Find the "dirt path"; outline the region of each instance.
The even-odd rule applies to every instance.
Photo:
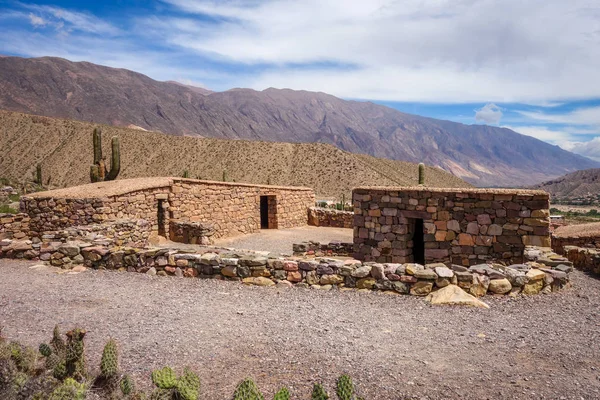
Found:
[[[44,270],[29,269],[30,263],[0,260],[0,322],[9,338],[18,338],[33,346],[48,340],[55,322],[65,330],[77,324],[89,329],[87,345],[90,365],[98,365],[101,348],[110,335],[121,344],[123,369],[134,372],[138,382],[148,383],[150,370],[168,364],[176,367],[191,366],[201,375],[203,399],[229,399],[236,384],[246,376],[253,376],[270,399],[277,387],[288,384],[296,399],[308,399],[313,381],[323,381],[331,389],[337,376],[344,372],[350,373],[358,384],[359,392],[367,399],[396,399],[408,396],[420,399],[600,399],[600,281],[578,272],[573,273],[575,288],[561,293],[512,300],[507,298],[485,298],[491,306],[489,310],[428,306],[421,298],[368,293],[246,287],[234,282],[147,276],[143,274],[89,271],[75,275],[60,275]]]
[[[215,242],[215,246],[218,246],[259,251],[269,251],[276,254],[292,254],[292,244],[310,240],[322,243],[328,243],[334,240],[346,242],[352,242],[353,238],[353,230],[344,228],[319,227],[311,226],[297,227],[299,228],[263,230],[257,233],[230,238],[220,239]]]

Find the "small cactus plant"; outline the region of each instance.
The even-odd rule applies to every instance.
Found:
[[[253,380],[251,378],[247,378],[241,382],[236,389],[234,395],[233,400],[264,400],[264,397]]]
[[[167,366],[159,370],[152,371],[152,380],[155,386],[160,389],[174,389],[177,385],[177,377],[174,371],[169,367]]]
[[[425,183],[425,166],[423,163],[419,163],[418,166],[418,181],[419,185],[424,185]]]
[[[276,394],[275,393],[274,400],[290,400],[290,396],[291,396],[290,392],[286,387],[282,387]]]
[[[127,396],[131,394],[135,391],[135,384],[133,380],[129,375],[126,375],[121,379],[120,384],[120,388],[123,395]]]
[[[36,172],[35,183],[40,186],[43,185],[42,168],[41,164],[39,162],[36,166]]]
[[[115,376],[118,372],[119,367],[118,364],[118,353],[117,344],[114,339],[110,339],[106,344],[104,348],[101,360],[101,372],[102,376],[106,377],[110,377]]]
[[[200,384],[200,380],[198,376],[188,368],[185,368],[182,376],[178,379],[177,384],[177,393],[179,398],[183,400],[198,400],[199,396]]]
[[[328,400],[329,396],[324,388],[321,384],[317,383],[315,384],[314,384],[312,393],[311,398],[313,400]]]
[[[39,350],[41,354],[45,357],[49,357],[52,353],[52,349],[51,348],[48,344],[44,343],[43,343],[39,345]]]
[[[222,180],[223,182],[227,182],[228,179],[227,170],[223,170],[222,176]]]
[[[354,386],[351,379],[348,375],[344,374],[338,378],[337,382],[336,391],[337,395],[340,400],[354,400]]]
[[[83,329],[76,328],[66,333],[68,339],[67,344],[65,360],[65,365],[68,376],[74,378],[79,381],[84,379],[86,375],[85,357],[84,350],[84,337],[87,331]]]
[[[182,176],[184,178],[188,178],[190,177],[189,172],[188,170],[184,170]]]

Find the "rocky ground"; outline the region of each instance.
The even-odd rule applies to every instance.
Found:
[[[571,276],[574,287],[558,293],[513,299],[506,296],[485,298],[491,309],[429,306],[419,297],[368,293],[246,287],[235,282],[167,277],[151,277],[145,274],[92,271],[75,274],[57,274],[50,268],[30,269],[31,263],[0,259],[0,321],[6,336],[34,345],[49,339],[55,322],[65,329],[78,324],[88,329],[87,344],[90,365],[98,365],[102,346],[110,336],[121,344],[123,369],[133,372],[138,382],[148,384],[150,370],[169,364],[176,367],[191,366],[201,375],[203,399],[228,399],[236,384],[246,376],[254,377],[269,399],[278,386],[288,385],[296,399],[307,399],[313,382],[322,381],[331,389],[337,376],[345,372],[353,375],[360,393],[367,399],[539,399],[598,399],[600,393],[600,280],[576,271]]]

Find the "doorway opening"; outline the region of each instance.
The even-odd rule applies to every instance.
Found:
[[[424,231],[424,226],[423,219],[415,219],[413,241],[413,262],[423,265],[425,264],[425,254]]]
[[[261,229],[268,229],[269,227],[269,201],[268,196],[260,196],[260,217]]]
[[[165,200],[158,200],[157,217],[158,231],[158,235],[161,236],[166,237],[166,223],[165,208],[166,210],[165,204]]]

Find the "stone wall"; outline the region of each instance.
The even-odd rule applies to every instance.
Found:
[[[334,241],[327,243],[322,243],[311,241],[305,242],[293,244],[292,248],[294,256],[315,256],[319,257],[324,256],[342,256],[344,257],[351,256],[353,252],[353,243],[349,243]]]
[[[175,220],[170,220],[169,227],[169,232],[170,240],[174,242],[193,244],[197,244],[208,245],[212,244],[212,236],[215,234],[213,225],[208,223],[185,221]]]
[[[592,248],[585,248],[573,246],[565,246],[563,249],[566,256],[573,264],[575,268],[600,275],[600,251]]]
[[[523,264],[504,266],[497,264],[479,264],[468,268],[459,265],[429,264],[424,266],[412,263],[403,264],[362,262],[354,259],[338,260],[327,258],[298,258],[266,257],[256,254],[240,255],[238,251],[233,253],[220,249],[211,249],[197,253],[171,248],[150,248],[114,247],[98,240],[61,243],[45,241],[41,243],[5,239],[0,241],[0,257],[44,260],[51,265],[65,269],[82,266],[98,269],[120,270],[154,275],[234,280],[253,285],[289,287],[293,285],[299,287],[329,290],[338,289],[380,290],[394,293],[424,296],[437,289],[455,284],[476,297],[490,294],[515,296],[521,294],[528,295],[557,291],[570,284],[568,273],[572,268],[568,260],[559,258],[548,249],[530,249],[528,253],[530,260]]]
[[[173,219],[212,224],[215,230],[214,237],[222,237],[255,232],[261,228],[260,213],[260,196],[269,196],[269,228],[288,228],[307,224],[307,208],[314,204],[314,193],[311,189],[286,187],[264,186],[174,178],[152,178],[115,181],[39,193],[21,199],[21,210],[30,217],[31,236],[38,237],[47,232],[55,232],[70,226],[80,226],[124,219],[129,220],[143,220],[149,223],[149,231],[169,238],[169,221]]]
[[[467,266],[493,260],[507,264],[523,262],[523,249],[528,245],[549,247],[549,195],[542,191],[475,189],[439,189],[423,187],[410,188],[358,188],[353,191],[354,217],[354,258],[368,261],[403,263],[418,260],[426,263],[447,262]],[[414,235],[422,222],[423,238]]]
[[[314,226],[349,228],[353,228],[354,222],[354,212],[343,211],[318,207],[311,207],[308,212],[308,224]]]
[[[552,236],[552,247],[555,252],[559,254],[566,254],[565,248],[570,246],[595,249],[600,247],[600,237],[560,237]]]
[[[0,214],[0,239],[24,239],[30,237],[30,219],[28,214],[22,213],[17,214]]]
[[[314,193],[311,189],[234,184],[213,182],[202,184],[187,180],[182,180],[174,183],[172,193],[169,197],[171,218],[212,224],[215,232],[213,237],[217,238],[257,232],[261,227],[261,212],[260,208],[261,196],[268,196],[268,228],[273,229],[282,229],[307,225],[307,208],[314,204]]]

